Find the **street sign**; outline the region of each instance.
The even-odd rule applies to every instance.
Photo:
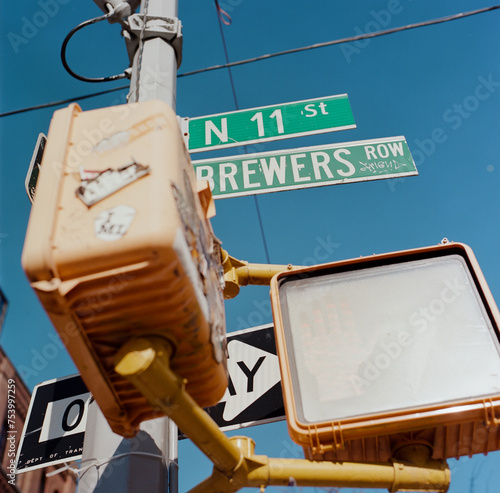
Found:
[[[281,388],[281,377],[274,336],[274,330],[273,323],[227,334],[229,359],[228,360],[229,386],[220,402],[216,405],[205,409],[222,430],[236,429],[285,419],[285,414]],[[179,438],[183,438],[181,431]]]
[[[20,441],[17,459],[17,473],[23,472],[65,462],[76,460],[82,458],[84,436],[88,405],[91,396],[79,375],[47,381],[36,386],[33,392],[25,422],[22,436]]]
[[[329,185],[335,185],[344,183],[419,175],[404,136],[394,137],[277,151],[195,161],[193,162],[198,180],[208,180],[215,199]]]
[[[190,153],[212,150],[261,142],[355,128],[356,127],[347,94],[337,95],[282,104],[254,108],[194,118],[189,118],[188,128],[189,138],[188,148]]]
[[[37,140],[25,181],[25,188],[29,199],[32,204],[33,202],[39,173],[42,159],[47,139],[43,133],[40,133]]]

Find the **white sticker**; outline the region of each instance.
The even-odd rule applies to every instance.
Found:
[[[95,218],[94,227],[96,237],[104,241],[115,241],[121,239],[127,232],[135,216],[136,210],[130,206],[120,205],[113,208],[103,211]]]
[[[145,166],[135,162],[132,162],[115,170],[109,169],[97,172],[80,168],[81,185],[76,189],[76,195],[89,207],[128,185],[149,174],[150,170],[149,166]]]

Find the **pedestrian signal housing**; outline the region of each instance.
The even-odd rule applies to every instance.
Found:
[[[438,246],[359,258],[284,272],[276,275],[271,282],[271,296],[286,413],[291,438],[303,447],[307,458],[319,460],[387,461],[405,444],[427,444],[435,460],[500,450],[500,369],[499,312],[471,249],[463,244],[445,242]]]
[[[227,384],[222,272],[219,243],[214,236],[209,219],[214,209],[208,185],[198,184],[173,110],[161,101],[150,101],[83,112],[76,104],[55,112],[50,127],[27,231],[22,258],[23,267],[33,287],[90,390],[114,431],[124,436],[134,435],[141,421],[160,415],[131,384],[114,371],[113,359],[117,351],[131,338],[137,336],[161,336],[173,347],[172,370],[186,380],[186,389],[200,406],[215,405],[224,394]]]

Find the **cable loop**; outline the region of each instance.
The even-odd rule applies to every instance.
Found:
[[[110,18],[114,16],[115,12],[108,4],[109,12],[101,16],[83,22],[71,30],[65,38],[61,47],[61,60],[65,69],[70,75],[79,80],[92,83],[105,82],[117,80],[130,77],[130,72],[126,70],[123,73],[111,76],[105,77],[93,78],[82,76],[74,72],[69,66],[66,59],[66,49],[69,42],[75,33],[87,26]]]
[[[219,19],[226,25],[230,25],[232,22],[231,16],[225,11],[220,7],[218,0],[215,0],[215,3]]]

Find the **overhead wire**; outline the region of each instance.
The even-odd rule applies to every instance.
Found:
[[[332,46],[349,42],[354,42],[360,40],[378,37],[409,30],[461,19],[475,15],[495,10],[500,9],[500,5],[494,6],[440,18],[407,25],[371,33],[367,33],[350,37],[340,39],[311,45],[303,47],[294,48],[270,54],[263,55],[239,61],[203,68],[180,74],[179,77],[184,77],[215,70],[243,65],[256,62],[261,61],[280,56],[287,55],[320,48]]]
[[[219,27],[221,36],[226,63],[229,64],[229,57],[222,23],[228,25],[232,22],[230,16],[220,8],[218,0],[215,0],[215,5],[217,10]],[[259,227],[261,233],[266,260],[269,265],[270,262],[270,257],[268,248],[261,214],[257,196],[253,195]],[[231,67],[228,65],[228,73],[233,97],[236,110],[239,110],[239,106],[232,74]],[[245,150],[246,152],[246,146],[244,146]]]
[[[0,114],[0,117],[9,116],[26,112],[58,106],[71,103],[75,101],[83,100],[114,92],[126,89],[130,89],[128,85],[126,86],[122,86],[93,93],[70,98],[53,102],[46,103],[6,112]]]
[[[366,33],[354,36],[310,45],[259,56],[235,62],[227,62],[224,64],[212,66],[183,73],[178,75],[178,78],[186,77],[206,72],[228,68],[270,59],[270,58],[292,54],[310,50],[322,48],[350,42],[378,37],[413,29],[419,28],[462,19],[475,15],[493,11],[500,9],[500,5],[493,6],[431,20],[370,33]],[[68,102],[75,101],[105,94],[111,92],[126,89],[130,89],[128,85],[119,87],[83,96],[63,100],[0,113],[0,117],[10,116],[21,113],[64,104]]]
[[[220,21],[226,25],[230,25],[232,21],[232,20],[229,14],[220,7],[218,0],[215,0],[215,3],[218,15]]]

